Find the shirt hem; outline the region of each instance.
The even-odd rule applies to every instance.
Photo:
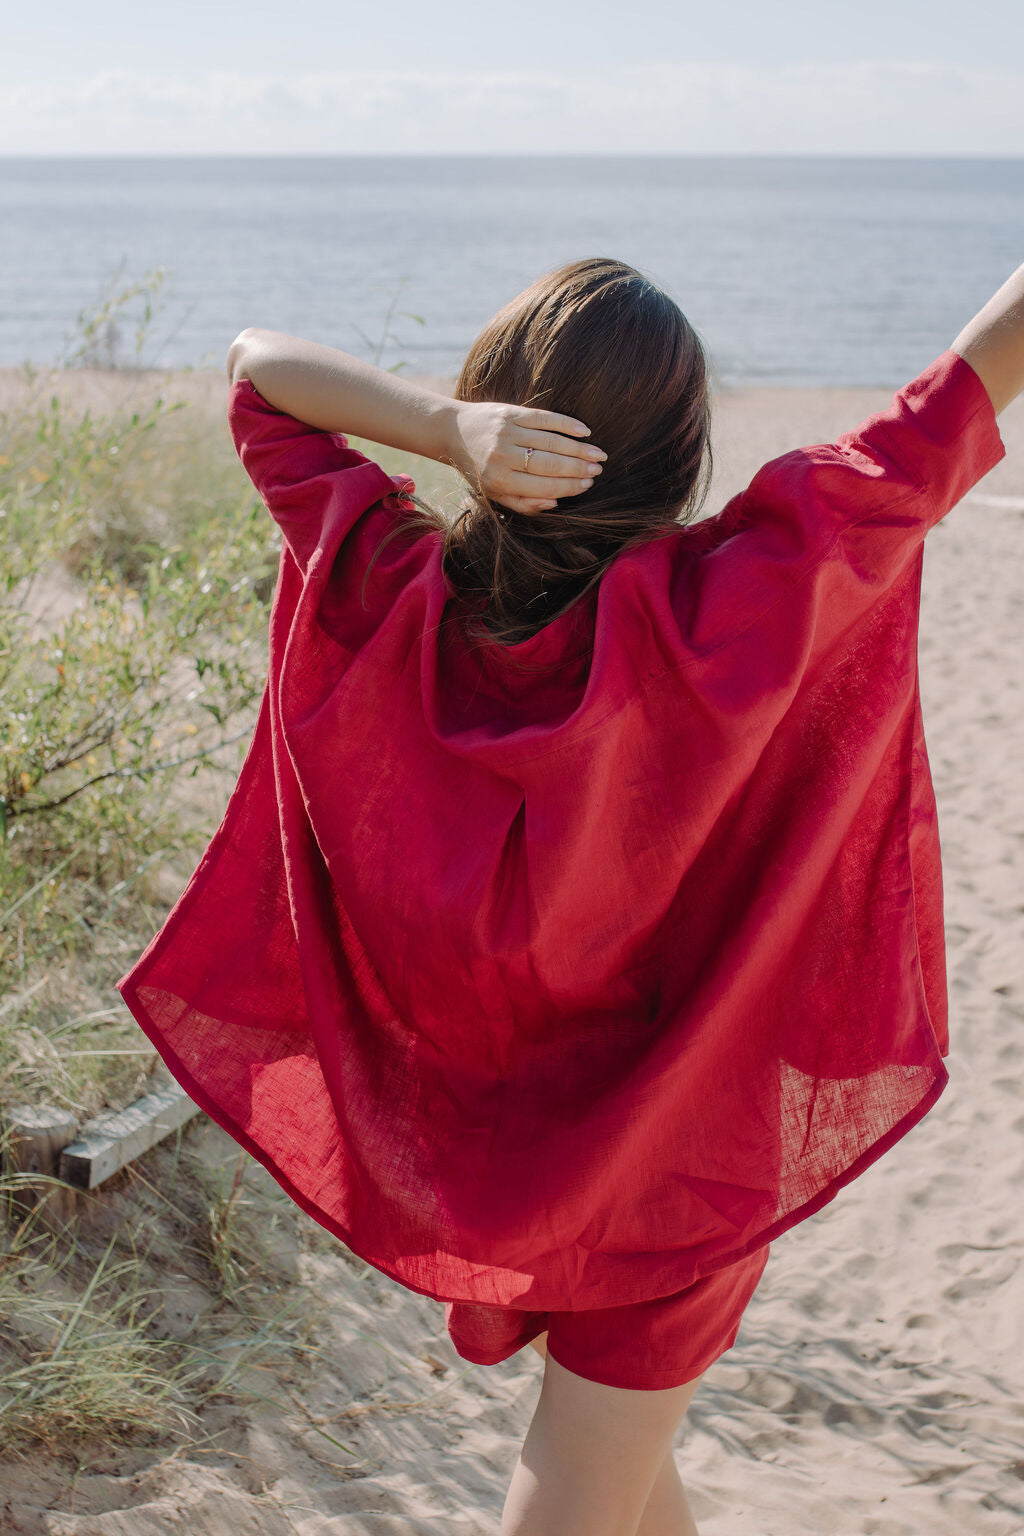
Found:
[[[479,1290],[452,1292],[450,1281],[440,1280],[441,1290],[431,1289],[408,1276],[393,1260],[372,1254],[348,1229],[295,1184],[274,1158],[220,1106],[166,1041],[140,997],[136,982],[125,977],[116,985],[120,995],[176,1080],[202,1111],[266,1169],[295,1204],[359,1258],[404,1287],[438,1302],[453,1301],[495,1305],[492,1286],[486,1297]],[[572,1306],[572,1299],[531,1300],[525,1309],[549,1311],[603,1309],[667,1297],[697,1280],[737,1262],[817,1212],[909,1132],[931,1109],[950,1079],[941,1059],[937,1060],[935,1079],[920,1100],[884,1135],[812,1197],[750,1238],[742,1247],[713,1255],[703,1267],[698,1260],[696,1273],[670,1283],[656,1291],[602,1298],[586,1307]],[[474,1260],[472,1267],[478,1278],[500,1271],[500,1267]]]

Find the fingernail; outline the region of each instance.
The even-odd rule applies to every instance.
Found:
[[[584,489],[589,487],[593,482],[593,478],[584,478],[581,483]]]

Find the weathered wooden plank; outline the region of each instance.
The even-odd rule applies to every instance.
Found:
[[[60,1178],[81,1189],[95,1188],[199,1112],[198,1105],[176,1084],[144,1095],[121,1111],[101,1113],[82,1126],[79,1138],[64,1148],[60,1158]]]

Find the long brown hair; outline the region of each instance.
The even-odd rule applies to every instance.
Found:
[[[539,278],[493,317],[469,348],[456,385],[455,399],[511,403],[554,410],[578,418],[592,429],[589,438],[609,454],[591,486],[547,511],[523,515],[490,500],[479,485],[471,486],[455,522],[414,495],[417,512],[402,520],[376,548],[369,570],[391,537],[442,530],[442,570],[455,601],[452,613],[475,643],[511,646],[529,638],[588,592],[620,552],[692,521],[706,498],[711,476],[709,363],[701,340],[675,302],[635,268],[610,258],[585,258],[562,266]]]

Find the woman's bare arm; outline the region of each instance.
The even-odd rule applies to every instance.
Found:
[[[227,354],[227,372],[231,384],[247,377],[270,404],[317,429],[351,434],[440,461],[447,457],[456,402],[339,350],[283,333],[248,327],[234,340]]]
[[[467,402],[441,395],[340,350],[282,333],[251,327],[243,330],[227,350],[226,369],[231,385],[247,378],[271,406],[319,430],[345,433],[449,464],[502,505],[528,515],[588,489],[606,456],[596,445],[580,440],[591,429],[573,417],[545,409],[498,402]],[[534,460],[523,454],[526,447],[537,451]]]
[[[997,416],[1024,388],[1024,265],[1021,265],[951,343],[951,348],[975,370],[988,393]]]

